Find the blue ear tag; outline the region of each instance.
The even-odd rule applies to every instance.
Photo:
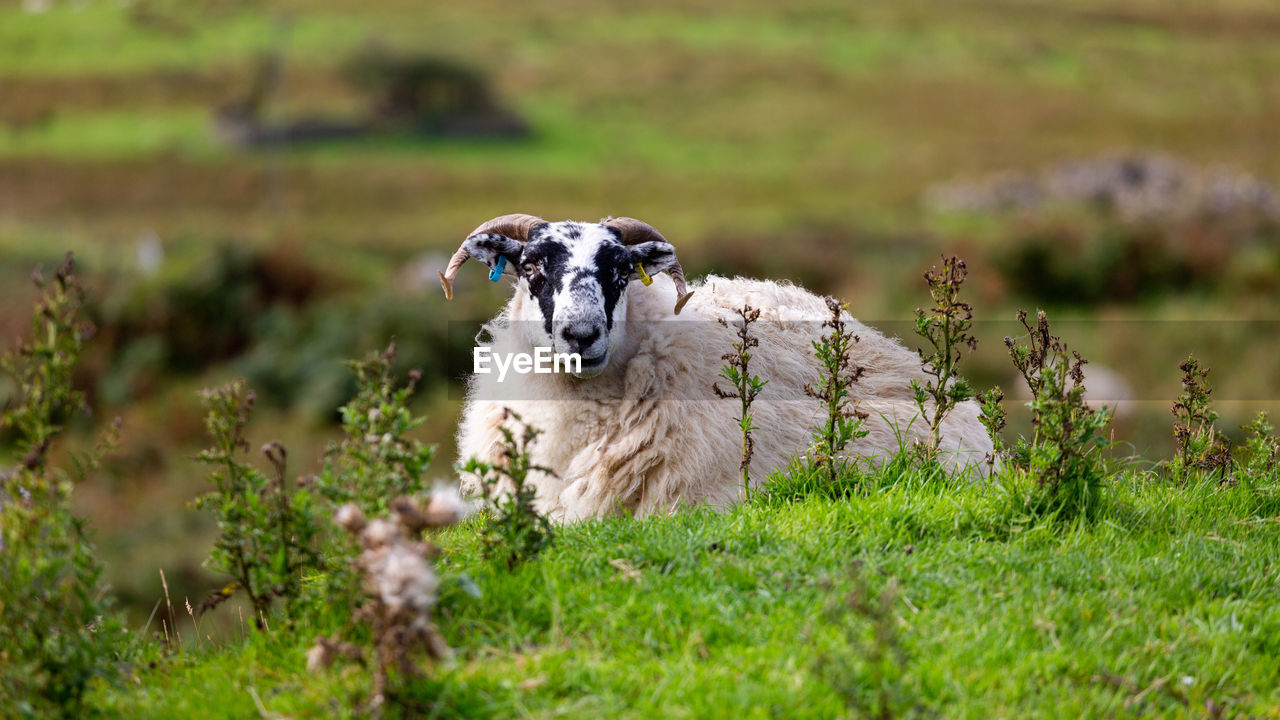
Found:
[[[498,282],[503,274],[507,261],[504,256],[498,256],[495,265],[489,272],[489,279],[493,282]]]
[[[651,276],[647,274],[641,263],[637,262],[635,266],[638,276],[638,278],[644,286],[649,286],[652,282]]]

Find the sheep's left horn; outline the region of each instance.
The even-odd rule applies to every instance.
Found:
[[[617,230],[621,233],[621,242],[625,245],[634,245],[651,241],[667,242],[664,236],[657,230],[647,223],[628,217],[606,218],[601,224]],[[673,280],[677,294],[677,298],[674,308],[674,313],[678,315],[693,294],[688,290],[682,267],[677,258],[672,267],[666,270]]]
[[[467,240],[477,235],[490,233],[503,235],[523,243],[528,241],[529,235],[538,227],[547,223],[546,221],[536,216],[525,214],[510,214],[496,217],[482,224],[467,236]],[[452,256],[444,272],[438,272],[446,298],[451,300],[453,296],[452,284],[462,266],[471,256],[464,244]]]

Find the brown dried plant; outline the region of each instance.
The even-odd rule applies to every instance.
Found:
[[[843,317],[845,306],[833,297],[826,297],[825,302],[831,316],[821,325],[831,331],[813,343],[813,351],[821,367],[821,373],[816,383],[807,383],[804,387],[805,394],[820,401],[825,413],[813,434],[814,438],[810,450],[811,462],[825,469],[828,482],[833,486],[847,465],[839,459],[852,441],[868,434],[861,426],[869,415],[857,408],[852,395],[852,388],[865,373],[865,369],[852,361],[850,354],[851,347],[860,341],[859,337],[850,333]]]
[[[924,447],[925,456],[931,459],[937,456],[941,437],[941,426],[946,416],[956,405],[973,397],[973,390],[966,380],[957,374],[962,348],[977,349],[977,338],[970,333],[973,317],[972,305],[959,299],[961,289],[967,274],[965,263],[957,257],[943,257],[941,272],[935,267],[925,271],[924,276],[933,304],[928,310],[916,308],[916,333],[927,342],[931,349],[917,349],[924,374],[929,378],[923,383],[913,379],[910,384],[915,402],[928,428],[928,438]]]
[[[723,390],[717,383],[713,383],[712,390],[721,399],[740,399],[739,427],[742,438],[740,468],[742,475],[743,498],[750,493],[749,467],[754,448],[751,432],[758,429],[753,423],[752,403],[768,381],[750,374],[749,365],[752,356],[751,349],[759,345],[758,339],[751,334],[750,325],[759,320],[760,311],[746,304],[735,311],[740,319],[736,333],[739,340],[731,345],[734,351],[721,356],[726,362],[718,376],[729,382],[734,389],[730,391]],[[721,318],[717,321],[726,328],[730,327],[728,320]]]
[[[1209,367],[1202,367],[1192,354],[1178,366],[1183,373],[1182,381],[1183,391],[1170,409],[1174,417],[1173,432],[1177,448],[1175,456],[1169,467],[1171,475],[1177,480],[1184,480],[1197,471],[1204,472],[1224,483],[1231,481],[1232,460],[1229,440],[1214,427],[1218,414],[1210,408],[1211,389],[1208,382]]]
[[[440,552],[432,543],[420,539],[425,531],[454,524],[464,517],[468,509],[455,490],[436,490],[425,505],[408,496],[401,496],[390,504],[391,519],[368,519],[354,502],[340,507],[334,521],[358,541],[361,551],[350,563],[361,578],[362,593],[353,617],[368,626],[372,636],[374,676],[369,710],[378,715],[387,704],[399,699],[397,680],[402,683],[420,674],[419,657],[424,654],[437,661],[451,657],[451,651],[432,619],[439,581],[431,562]],[[328,668],[339,657],[366,664],[364,648],[337,636],[319,637],[308,653],[308,668],[314,672]]]
[[[1099,506],[1105,473],[1101,451],[1109,444],[1103,433],[1111,418],[1108,410],[1090,408],[1084,400],[1084,358],[1051,332],[1045,311],[1038,311],[1035,325],[1029,324],[1026,311],[1020,309],[1016,316],[1027,332],[1027,345],[1007,336],[1004,340],[1014,364],[1027,384],[1031,397],[1033,436],[1029,441],[1021,438],[1009,456],[1014,466],[1033,475],[1040,491],[1038,497],[1028,499],[1034,511],[1058,514],[1065,518],[1094,512]]]

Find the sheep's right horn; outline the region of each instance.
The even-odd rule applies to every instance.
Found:
[[[529,235],[538,227],[547,223],[546,221],[536,216],[525,214],[511,214],[496,217],[482,224],[467,236],[467,240],[479,234],[500,234],[523,243],[528,241]],[[444,272],[438,272],[446,298],[451,300],[453,296],[452,284],[463,264],[471,257],[464,243],[452,256]]]
[[[611,217],[604,220],[601,224],[616,229],[621,233],[621,242],[625,245],[634,245],[650,241],[656,241],[667,242],[664,236],[657,230],[650,225],[642,221],[627,217]],[[674,314],[679,314],[693,294],[688,290],[682,267],[677,259],[672,266],[666,270],[673,280],[677,294],[677,298],[674,308]]]
[[[681,266],[677,260],[674,265],[666,271],[672,278],[677,292],[677,299],[674,308],[674,314],[679,315],[682,309],[692,296],[693,292],[687,290],[686,280]]]

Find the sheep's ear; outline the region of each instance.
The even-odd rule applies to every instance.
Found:
[[[648,275],[655,275],[678,265],[674,246],[664,241],[649,241],[628,247],[631,256],[632,272],[633,279],[638,276],[634,265],[640,264]]]
[[[507,267],[503,271],[515,274],[524,247],[523,243],[503,235],[494,233],[482,233],[467,237],[462,246],[471,256],[487,265],[491,270],[496,267],[499,258],[505,258],[508,262]]]

